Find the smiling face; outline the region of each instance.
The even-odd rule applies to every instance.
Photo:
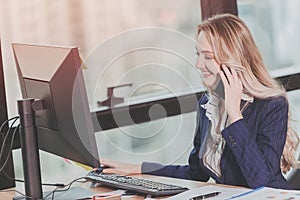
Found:
[[[210,90],[214,86],[219,76],[220,68],[220,66],[215,59],[213,52],[213,50],[206,37],[204,32],[203,31],[199,33],[198,40],[198,44],[196,47],[197,52],[198,56],[196,64],[196,68],[200,70],[203,78],[203,84],[207,86]]]

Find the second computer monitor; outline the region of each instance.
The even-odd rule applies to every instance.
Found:
[[[93,167],[99,167],[99,158],[91,116],[83,77],[78,48],[74,47],[63,47],[39,45],[19,44],[13,44],[13,48],[21,89],[23,98],[27,98],[42,99],[44,109],[36,111],[36,121],[38,133],[39,148],[46,151],[87,165]]]

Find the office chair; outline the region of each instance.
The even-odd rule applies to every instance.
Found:
[[[293,189],[300,190],[300,169],[294,169],[287,178],[288,181],[291,185]],[[300,156],[299,154],[298,160],[300,160]]]

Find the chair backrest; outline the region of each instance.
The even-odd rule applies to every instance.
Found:
[[[291,173],[288,177],[288,181],[291,185],[293,189],[300,190],[300,169],[296,169],[298,170],[295,170],[292,172]]]
[[[289,175],[287,178],[288,182],[291,184],[292,188],[296,190],[300,190],[300,169],[294,169]],[[300,156],[299,154],[298,160],[300,160]]]

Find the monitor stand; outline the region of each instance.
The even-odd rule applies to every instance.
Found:
[[[42,104],[41,100],[37,101],[31,98],[27,99],[17,100],[19,118],[20,116],[20,137],[22,156],[23,165],[23,169],[25,188],[25,195],[33,198],[25,198],[28,199],[42,199],[43,196],[42,191],[41,177],[39,157],[38,143],[37,132],[37,128],[35,122],[35,111],[42,108]]]
[[[18,111],[20,118],[20,136],[22,156],[25,191],[26,197],[22,196],[17,196],[12,199],[16,200],[20,200],[24,199],[28,200],[37,199],[43,199],[42,185],[41,180],[40,164],[38,142],[37,129],[35,121],[35,111],[39,110],[43,108],[42,100],[35,100],[31,98],[26,99],[18,100],[17,104],[18,106]],[[79,197],[90,197],[96,193],[83,188],[78,187],[74,187],[64,192],[59,192],[55,193],[55,199],[75,199]],[[44,193],[44,197],[48,195],[51,191]],[[50,199],[53,195],[49,195]]]

